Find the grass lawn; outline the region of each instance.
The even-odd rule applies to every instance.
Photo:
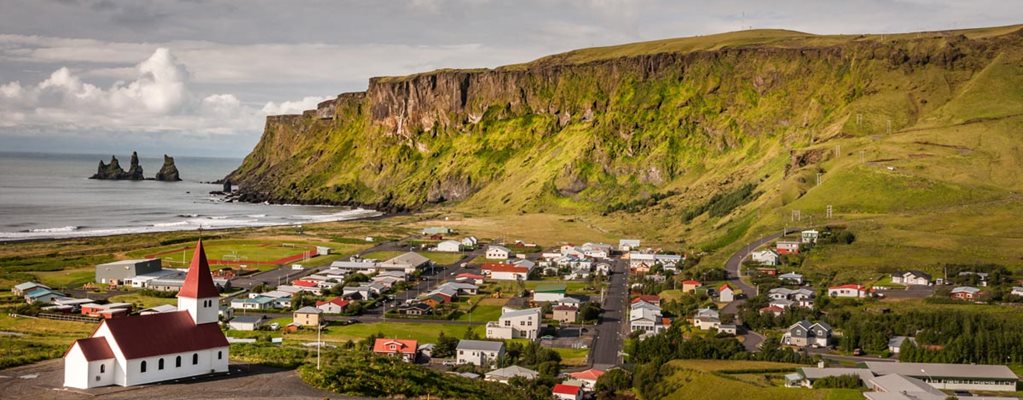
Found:
[[[405,339],[414,339],[422,343],[436,343],[438,336],[442,331],[446,336],[459,338],[463,337],[469,325],[453,325],[432,323],[400,322],[375,322],[371,323],[360,323],[346,326],[334,325],[329,326],[322,331],[322,339],[327,342],[344,342],[350,340],[357,341],[362,340],[372,334],[381,333],[390,338]],[[316,341],[316,332],[311,330],[303,330],[285,337],[290,340],[311,341]],[[481,325],[472,325],[472,329],[482,337],[485,333],[485,327]]]
[[[580,366],[585,365],[588,355],[589,350],[584,348],[580,349],[558,348],[553,348],[562,358],[561,364],[567,366]]]
[[[96,268],[91,266],[81,268],[67,269],[60,271],[50,271],[30,272],[35,276],[44,284],[53,288],[78,287],[86,283],[94,281]]]
[[[236,239],[204,241],[204,247],[208,258],[215,264],[214,260],[236,260],[242,262],[249,262],[251,267],[256,267],[261,263],[267,263],[288,257],[299,255],[306,251],[312,250],[316,246],[323,246],[330,247],[335,254],[353,253],[370,245],[368,244],[345,243],[298,240],[279,240],[275,238],[264,239]],[[165,267],[179,267],[187,265],[190,261],[193,253],[194,243],[181,243],[133,251],[126,254],[130,257],[156,256],[162,258]],[[300,263],[303,261],[294,261]]]
[[[61,357],[65,351],[75,339],[87,337],[95,330],[97,324],[91,323],[60,321],[22,317],[15,318],[3,313],[0,317],[0,331],[17,333],[21,335],[0,335],[0,369],[29,363],[41,360]]]
[[[362,254],[362,258],[368,259],[372,259],[380,261],[384,261],[398,256],[407,252],[403,251],[376,251],[371,253]]]
[[[109,298],[109,302],[119,302],[135,304],[141,304],[141,308],[149,308],[161,305],[177,305],[177,299],[173,297],[168,298],[164,298],[133,293],[125,294],[113,296]]]
[[[738,398],[776,400],[804,400],[808,399],[823,400],[842,400],[862,397],[857,390],[818,390],[799,388],[787,388],[769,385],[763,382],[763,374],[748,374],[744,376],[727,375],[727,370],[796,368],[802,365],[769,362],[716,360],[675,360],[670,364],[680,370],[664,380],[666,385],[677,385],[677,389],[665,398],[670,399],[688,399],[695,398],[715,400],[732,400]]]
[[[474,308],[472,312],[460,315],[456,320],[465,321],[489,321],[496,320],[501,316],[502,305],[484,304],[479,304]],[[496,300],[502,300],[506,303],[506,299],[493,299]]]

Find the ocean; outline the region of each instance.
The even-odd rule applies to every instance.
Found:
[[[208,192],[223,189],[221,185],[200,183],[221,179],[241,163],[241,159],[194,157],[174,157],[182,182],[139,181],[109,181],[88,179],[96,170],[100,160],[108,162],[111,155],[78,154],[0,153],[0,241],[52,238],[64,238],[152,232],[280,225],[286,225],[356,219],[380,215],[377,211],[342,207],[226,203]],[[163,164],[162,155],[140,155],[140,163],[146,177],[153,177]],[[131,159],[129,155],[116,155],[123,169],[127,170]]]

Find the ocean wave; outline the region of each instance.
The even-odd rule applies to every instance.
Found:
[[[77,226],[63,226],[65,227],[50,228],[46,228],[30,229],[26,232],[33,233],[53,233],[68,232],[72,232],[76,231],[81,228]]]
[[[195,218],[201,216],[198,214],[179,214],[178,217],[185,218]]]
[[[151,224],[154,227],[168,227],[181,226],[185,226],[189,225],[189,222],[185,221],[180,221],[176,222],[156,223]]]
[[[247,217],[252,218],[263,218],[267,217],[267,214],[253,214],[251,215],[247,215]]]

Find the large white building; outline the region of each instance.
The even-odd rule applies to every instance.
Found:
[[[542,313],[541,308],[534,308],[518,310],[504,307],[498,321],[491,321],[486,324],[486,337],[490,339],[514,339],[518,338],[537,339],[539,331],[542,326]]]
[[[467,340],[460,340],[456,349],[456,360],[457,364],[471,364],[479,366],[491,366],[496,365],[500,357],[504,355],[505,351],[504,343],[495,341]]]
[[[65,368],[64,386],[84,389],[111,385],[130,386],[227,371],[229,345],[218,325],[219,294],[213,282],[201,240],[197,245],[184,283],[178,294],[178,311],[104,320],[90,338],[76,340],[64,356]]]

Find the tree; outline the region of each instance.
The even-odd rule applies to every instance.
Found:
[[[614,392],[626,390],[631,387],[632,381],[632,374],[623,369],[616,368],[608,371],[597,379],[595,389],[599,392],[615,393]]]
[[[440,332],[431,357],[440,358],[446,358],[455,355],[456,350],[459,340],[454,337],[446,336],[444,332]]]
[[[473,329],[473,326],[469,325],[471,326],[467,326],[466,330],[463,336],[463,339],[468,340],[479,340],[480,338],[479,334]]]

